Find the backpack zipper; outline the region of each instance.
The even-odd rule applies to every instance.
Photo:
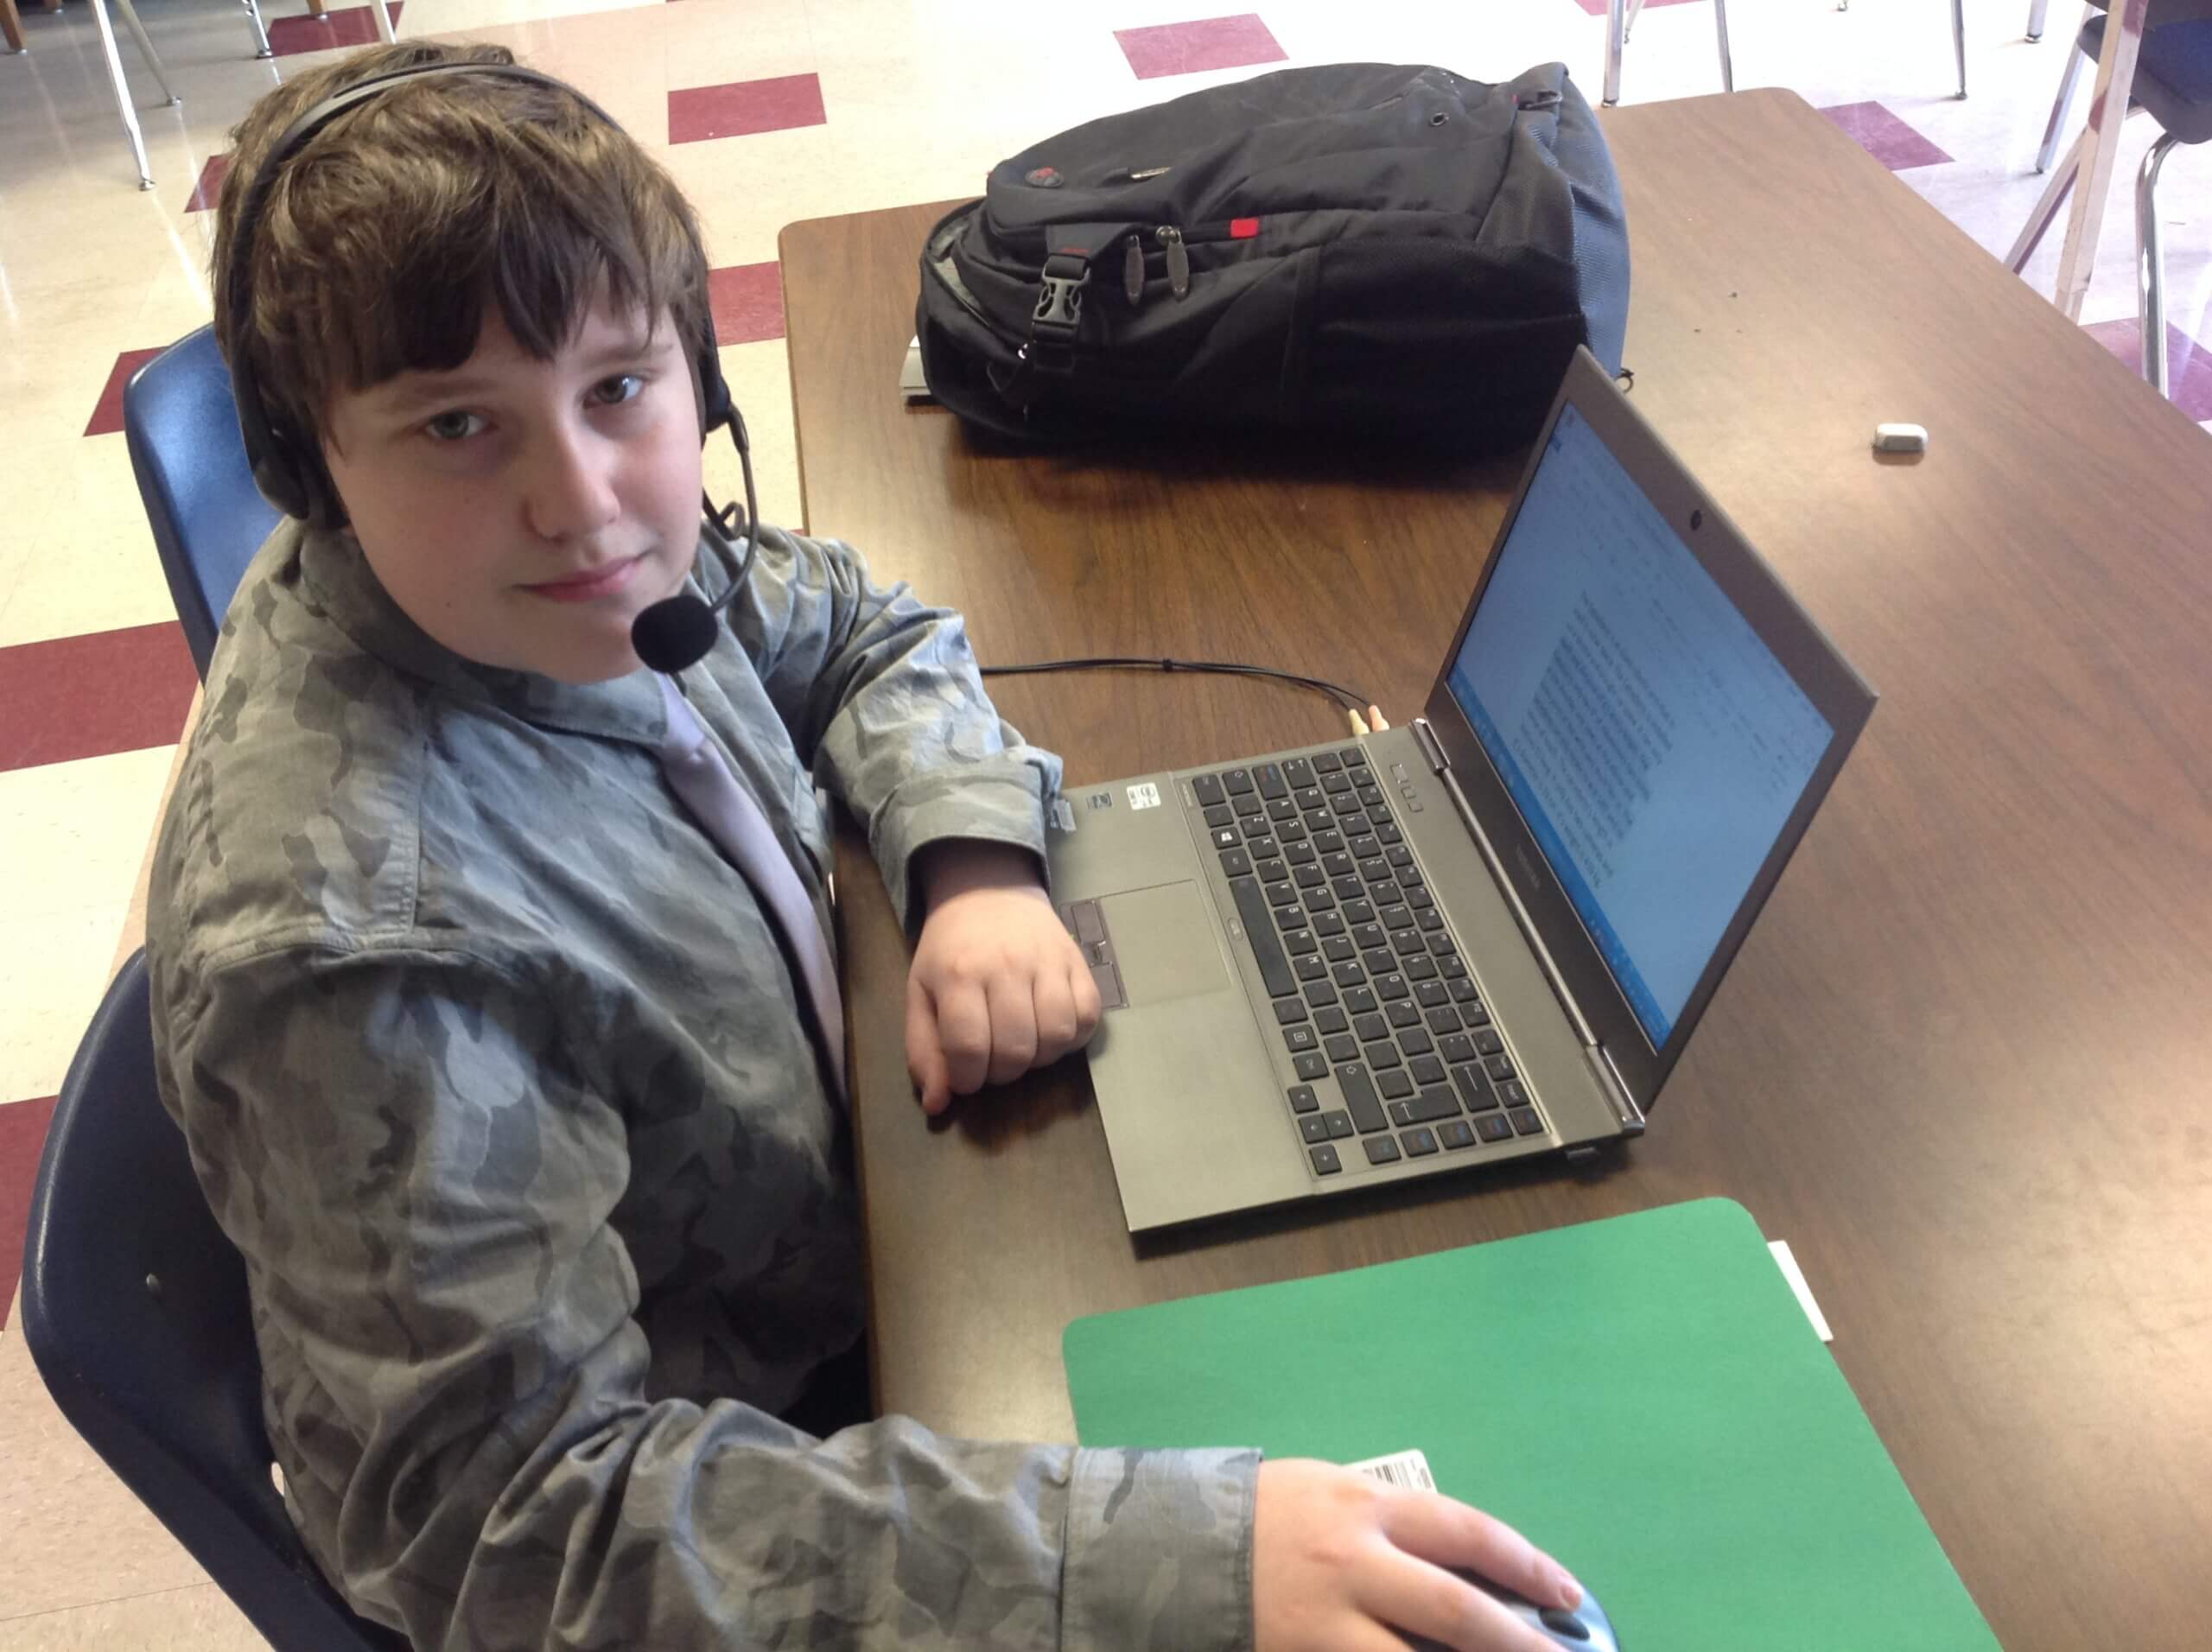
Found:
[[[1155,230],[1155,238],[1165,247],[1171,289],[1175,298],[1180,300],[1186,296],[1190,287],[1190,267],[1182,231],[1175,226],[1163,224]]]

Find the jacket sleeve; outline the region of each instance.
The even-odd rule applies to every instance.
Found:
[[[264,1369],[266,1420],[294,1509],[311,1551],[359,1611],[445,1652],[649,1646],[658,1652],[778,1646],[895,1649],[1246,1648],[1250,1636],[1251,1453],[1109,1452],[941,1440],[912,1422],[888,1418],[817,1441],[734,1400],[648,1399],[636,1274],[610,1218],[629,1174],[624,1120],[592,1077],[597,1064],[558,988],[419,936],[354,952],[285,947],[213,963],[184,1002],[157,1009],[170,1102],[182,1117],[211,1205],[246,1260]]]
[[[903,582],[877,587],[859,552],[839,542],[811,539],[764,525],[755,567],[731,621],[804,759],[868,824],[870,843],[898,912],[916,919],[908,874],[912,855],[935,839],[979,838],[1018,845],[1044,861],[1043,807],[1058,790],[1061,763],[1001,720],[984,689],[962,617],[951,609],[923,605]]]

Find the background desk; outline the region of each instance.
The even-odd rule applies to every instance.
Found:
[[[1716,1192],[1736,1198],[1796,1250],[1837,1335],[1834,1351],[1966,1581],[2009,1649],[2202,1645],[2212,1510],[2212,489],[2202,432],[1790,93],[1761,92],[1606,111],[1637,259],[1627,351],[1637,403],[1885,696],[1637,1143],[1616,1166],[1584,1178],[1546,1167],[1132,1242],[1079,1063],[956,1109],[956,1124],[931,1128],[911,1097],[900,1041],[905,950],[876,880],[844,845],[849,984],[855,1061],[880,1401],[948,1433],[1070,1439],[1058,1337],[1077,1314],[1389,1259]],[[940,208],[914,207],[793,225],[781,247],[806,521],[966,613],[986,664],[1108,652],[1228,657],[1328,675],[1372,693],[1395,721],[1419,708],[1518,469],[1225,454],[1193,438],[1145,459],[1017,458],[977,449],[944,411],[902,408],[892,388],[911,327],[919,241]],[[1344,732],[1320,697],[1253,681],[1115,674],[995,680],[995,697],[1025,734],[1065,753],[1071,783],[1246,755]],[[1919,463],[1878,462],[1868,444],[1880,420],[1924,423],[1932,448]]]

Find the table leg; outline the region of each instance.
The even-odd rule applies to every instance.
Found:
[[[1958,73],[1959,98],[1963,100],[1967,96],[1967,78],[1964,0],[1952,0],[1952,22]]]
[[[2026,38],[2031,41],[2040,41],[2044,35],[2049,0],[2032,0],[2026,29]]]
[[[316,18],[327,21],[327,0],[308,0],[308,3],[309,15]]]
[[[1724,92],[1733,92],[1732,64],[1728,35],[1726,11],[1726,0],[1714,0],[1719,51]]]
[[[27,49],[27,42],[22,29],[16,0],[0,0],[0,36],[4,36],[9,53],[17,53]]]
[[[1608,0],[1606,46],[1601,102],[1607,106],[1617,105],[1619,98],[1621,60],[1625,20],[1624,0]]]
[[[2075,181],[2089,137],[2085,131],[2077,137],[2063,164],[2054,174],[2006,257],[2007,266],[2017,275],[2024,269]]]
[[[2116,163],[2120,134],[2126,110],[2149,0],[2120,0],[2108,13],[2088,116],[2082,168],[2062,250],[2054,300],[2068,319],[2078,321],[2091,277],[2098,236]]]

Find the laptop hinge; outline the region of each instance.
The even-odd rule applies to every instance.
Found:
[[[1585,1045],[1586,1060],[1626,1135],[1641,1135],[1646,1128],[1647,1119],[1619,1073],[1609,1052],[1602,1043]]]
[[[1410,726],[1433,774],[1443,775],[1449,767],[1448,760],[1434,734],[1429,721],[1424,716],[1416,716]]]

